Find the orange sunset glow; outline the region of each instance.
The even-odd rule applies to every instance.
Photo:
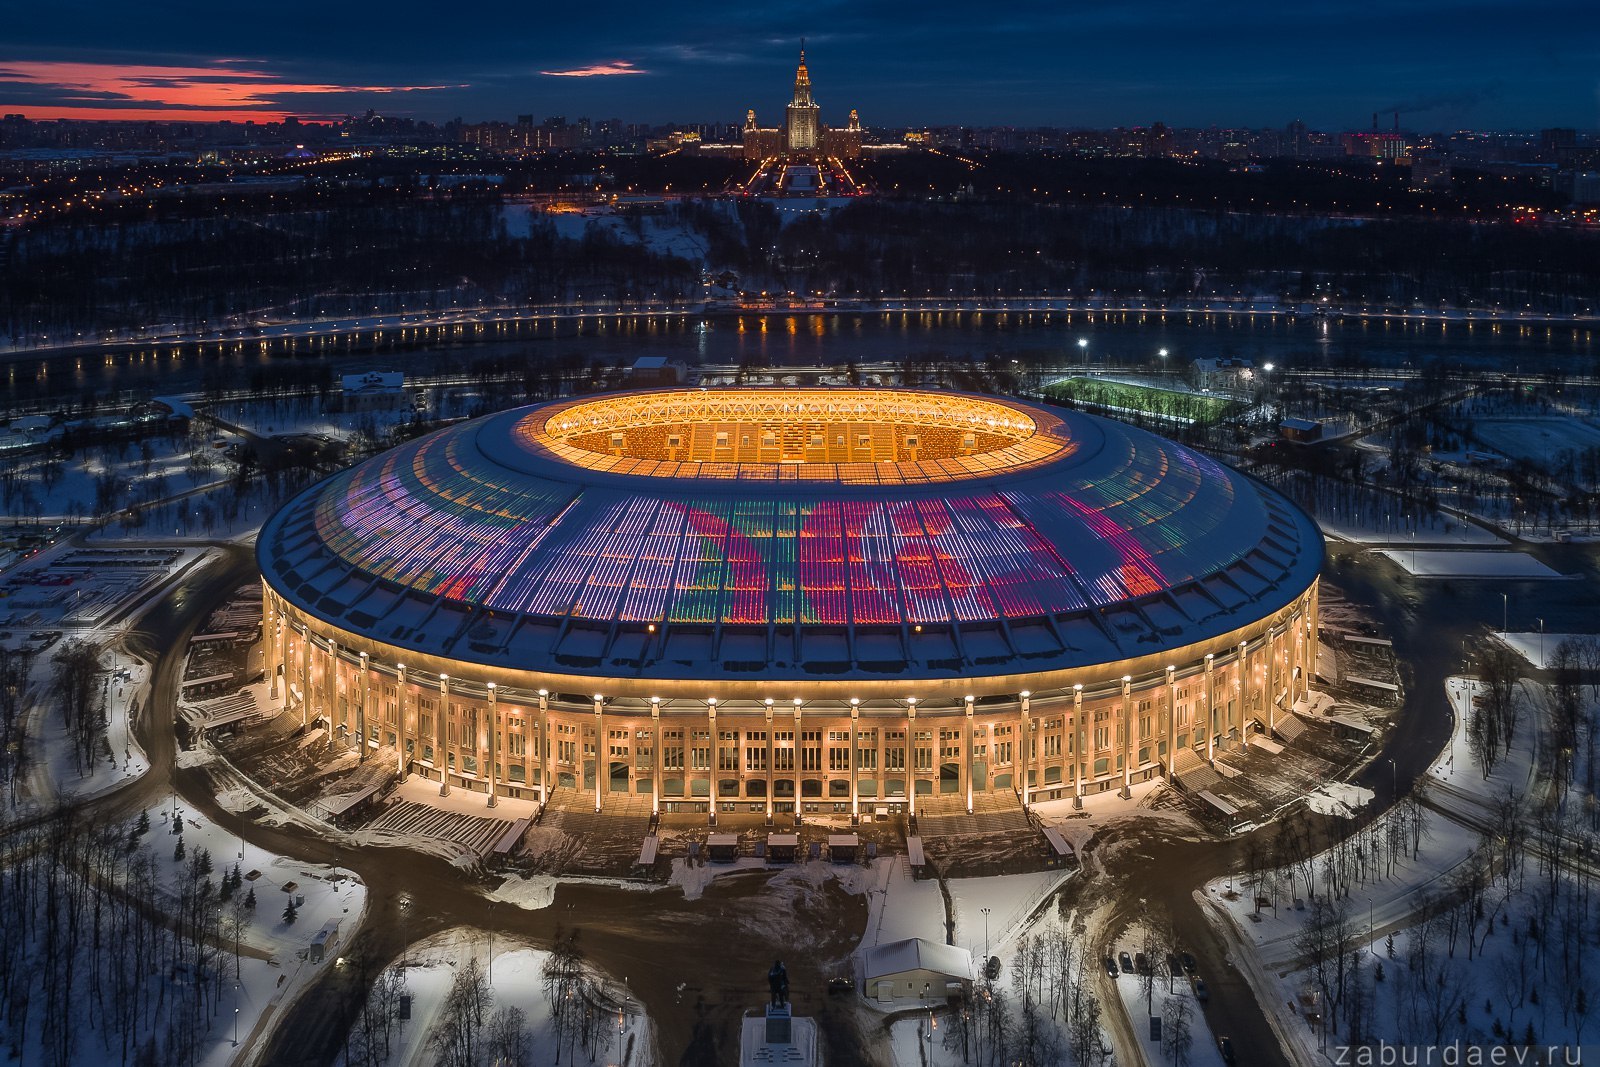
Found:
[[[539,73],[546,76],[574,78],[602,77],[625,75],[642,75],[650,72],[638,67],[630,61],[618,60],[587,65],[582,67],[559,70],[544,70]]]
[[[218,60],[210,66],[123,65],[84,62],[14,61],[0,65],[0,111],[21,112],[34,119],[249,121],[273,122],[291,115],[315,117],[327,110],[328,100],[308,101],[306,107],[295,107],[293,98],[355,93],[393,94],[460,87],[437,85],[350,85],[301,83],[238,60]],[[28,85],[30,99],[47,89],[60,102],[36,105],[7,98],[10,85]]]

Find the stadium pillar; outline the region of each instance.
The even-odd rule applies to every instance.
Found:
[[[550,738],[548,690],[540,689],[538,693],[539,701],[540,723],[539,753],[541,764],[541,809],[548,804],[553,787],[553,765],[551,757],[552,749]]]
[[[278,677],[281,672],[283,676],[282,683],[286,708],[289,700],[288,671],[288,645],[289,635],[281,611],[276,613],[276,623],[277,656],[272,675],[274,688],[278,685]]]
[[[708,825],[716,826],[718,795],[717,767],[720,757],[720,746],[716,725],[716,712],[717,698],[707,698],[708,728],[708,773],[711,777],[708,800]]]
[[[602,765],[606,750],[603,725],[603,696],[595,693],[593,700],[595,741],[593,760],[595,779],[595,813],[600,814],[603,808],[603,794],[604,778]]]
[[[486,731],[480,732],[480,742],[482,746],[482,733],[486,732],[486,752],[481,751],[482,767],[487,784],[488,793],[487,806],[493,808],[497,803],[497,791],[495,762],[497,734],[499,717],[498,712],[497,685],[493,681],[486,683],[488,703]]]
[[[651,710],[653,754],[652,793],[652,817],[660,816],[660,796],[661,788],[660,781],[663,767],[661,726],[660,719],[660,697],[651,697]],[[770,797],[769,799],[769,822],[770,820]]]
[[[302,713],[302,728],[308,724],[308,706],[310,702],[309,683],[310,673],[309,656],[311,636],[308,628],[302,626],[300,632],[300,701]]]
[[[364,651],[359,654],[359,667],[361,674],[361,698],[357,710],[358,762],[364,762],[367,756],[368,746],[366,723],[367,708],[370,701],[371,691],[369,654]]]
[[[1244,686],[1244,672],[1247,656],[1247,642],[1240,641],[1234,667],[1234,684],[1235,698],[1233,702],[1236,712],[1229,717],[1235,718],[1242,745],[1248,738],[1245,722],[1247,716]]]
[[[403,778],[405,771],[405,743],[413,731],[408,717],[407,698],[407,668],[402,664],[397,666],[397,676],[396,775]]]
[[[969,816],[973,814],[973,736],[974,696],[968,695],[964,699],[965,709],[963,732],[964,754],[964,770],[966,801],[966,811]]]
[[[850,764],[851,820],[853,825],[859,824],[858,754],[859,699],[853,697],[850,701],[850,736],[848,753]]]
[[[801,728],[803,700],[797,697],[792,700],[796,768],[795,772],[796,790],[794,815],[796,828],[802,823],[802,801],[803,787],[801,777],[803,773],[803,736]]]
[[[1206,708],[1206,724],[1207,758],[1208,762],[1215,762],[1215,740],[1217,729],[1217,721],[1215,709],[1214,676],[1213,672],[1214,662],[1213,654],[1208,653],[1205,658],[1204,666]]]
[[[1123,773],[1123,781],[1121,796],[1125,799],[1131,798],[1131,777],[1133,753],[1133,740],[1134,724],[1132,715],[1131,692],[1131,676],[1125,674],[1121,681],[1121,713],[1123,737],[1123,751],[1122,755]]]
[[[1074,700],[1071,728],[1077,741],[1074,763],[1074,807],[1080,810],[1083,806],[1083,776],[1085,761],[1088,757],[1087,746],[1087,731],[1083,729],[1082,711],[1082,683],[1074,684]]]
[[[774,781],[773,699],[769,697],[764,700],[766,755],[766,798],[765,802],[766,814],[765,823],[770,827],[774,820],[774,801],[773,797]]]
[[[281,624],[278,620],[278,611],[275,598],[269,590],[264,599],[264,614],[262,632],[262,647],[264,659],[264,672],[269,680],[268,699],[277,699],[277,669],[274,660],[278,658],[278,642],[281,635]]]
[[[1169,665],[1166,669],[1166,726],[1165,730],[1167,750],[1167,771],[1166,776],[1170,785],[1175,774],[1175,758],[1178,745],[1176,737],[1175,676],[1176,667]]]
[[[324,688],[327,711],[328,747],[331,752],[336,739],[334,718],[338,703],[339,680],[338,675],[339,651],[337,642],[329,639],[327,651],[327,668],[324,674]],[[348,731],[348,709],[346,705],[346,720],[344,724]]]
[[[1012,761],[1013,767],[1020,767],[1020,771],[1014,772],[1016,780],[1015,784],[1023,808],[1028,809],[1031,801],[1029,779],[1030,768],[1027,756],[1030,751],[1031,732],[1032,726],[1030,715],[1030,691],[1023,690],[1020,695],[1020,728],[1016,743],[1016,753]]]
[[[915,724],[917,697],[907,697],[907,714],[905,736],[906,743],[903,773],[905,777],[909,816],[915,818],[916,774]]]
[[[446,749],[446,718],[450,714],[449,697],[449,675],[440,673],[439,680],[440,704],[434,719],[435,729],[434,762],[440,773],[440,797],[449,796],[449,758]]]

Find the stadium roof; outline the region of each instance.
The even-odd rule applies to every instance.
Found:
[[[667,678],[976,677],[1068,669],[1160,652],[1228,633],[1293,602],[1317,577],[1323,542],[1313,522],[1276,492],[1189,449],[1136,428],[1079,412],[958,394],[880,390],[764,390],[639,392],[518,409],[446,428],[343,471],[296,496],[264,526],[257,549],[265,578],[288,601],[338,627],[404,649],[497,667],[612,677]],[[849,461],[857,445],[872,461]]]

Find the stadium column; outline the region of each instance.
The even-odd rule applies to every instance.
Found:
[[[1134,723],[1132,715],[1131,692],[1131,675],[1124,675],[1121,680],[1121,702],[1120,711],[1122,722],[1123,750],[1122,756],[1123,772],[1123,781],[1121,796],[1126,799],[1131,797],[1131,779],[1133,756],[1133,743]]]
[[[276,619],[277,655],[272,674],[274,687],[278,684],[278,674],[283,674],[282,683],[286,707],[289,701],[288,670],[288,658],[289,628],[285,624],[284,618],[280,610]]]
[[[495,807],[497,803],[496,769],[495,764],[497,734],[499,720],[497,686],[493,681],[485,683],[488,701],[486,729],[480,730],[480,734],[486,734],[486,751],[483,756],[483,772],[487,782],[488,794],[487,807]]]
[[[405,773],[405,747],[407,739],[412,736],[412,728],[408,718],[407,695],[407,668],[400,663],[397,667],[397,680],[396,687],[397,701],[396,744],[396,774],[403,777]]]
[[[1215,760],[1215,741],[1217,726],[1214,696],[1214,656],[1208,652],[1204,660],[1207,759],[1209,763]]]
[[[1014,771],[1014,786],[1018,793],[1022,807],[1028,810],[1031,800],[1028,774],[1029,774],[1028,756],[1032,725],[1030,716],[1031,692],[1024,689],[1020,694],[1020,734],[1015,740],[1015,755],[1012,761],[1013,768],[1020,767],[1020,771]]]
[[[324,688],[327,710],[328,747],[331,752],[335,744],[336,735],[334,718],[339,701],[339,679],[338,675],[339,655],[338,642],[330,639],[327,650],[327,666],[324,679]],[[348,731],[348,713],[346,707],[346,720],[344,724]]]
[[[310,653],[311,635],[307,627],[302,626],[300,632],[300,701],[302,713],[302,728],[308,724],[308,706],[310,702],[309,682],[310,674]]]
[[[968,815],[973,814],[973,756],[974,696],[968,694],[964,699],[963,743],[964,747],[963,770],[965,781],[966,809]]]
[[[1235,711],[1229,715],[1238,729],[1241,744],[1247,740],[1245,725],[1246,714],[1244,684],[1244,672],[1247,656],[1247,643],[1241,640],[1234,665],[1234,688],[1235,698],[1233,704]]]
[[[262,630],[262,647],[264,659],[264,671],[269,679],[268,699],[277,699],[277,672],[274,660],[277,655],[277,644],[282,630],[275,598],[269,590],[264,599],[264,614]]]
[[[916,747],[915,732],[917,697],[908,697],[906,701],[907,707],[907,714],[905,734],[905,746],[902,772],[905,777],[908,812],[911,817],[915,818],[916,774]]]
[[[1309,639],[1310,619],[1303,608],[1301,625],[1297,629],[1297,649],[1300,661],[1300,669],[1299,673],[1301,697],[1309,699],[1309,682],[1313,660],[1307,655],[1312,645]]]
[[[653,757],[652,788],[652,817],[660,816],[660,782],[663,764],[660,713],[660,697],[652,697],[650,700],[651,706]],[[769,796],[768,806],[769,822],[771,813]],[[768,701],[769,709],[768,713],[770,722],[770,701]]]
[[[549,723],[549,694],[547,689],[540,689],[538,693],[540,717],[540,725],[539,752],[541,764],[541,808],[548,803],[553,787],[553,767]]]
[[[1175,678],[1176,667],[1169,665],[1166,669],[1166,696],[1165,737],[1167,749],[1167,778],[1170,785],[1175,774],[1175,758],[1178,745],[1176,739]]]
[[[364,651],[359,654],[359,667],[361,674],[361,699],[357,709],[358,762],[363,762],[367,756],[368,746],[366,717],[371,695],[370,655]]]
[[[602,694],[594,694],[593,699],[594,721],[594,750],[593,761],[595,780],[595,814],[601,813],[603,808],[603,795],[604,777],[602,773],[602,763],[604,750],[603,706],[604,700]]]
[[[435,731],[434,762],[440,773],[440,797],[449,796],[449,755],[446,748],[446,718],[450,714],[449,699],[449,675],[441,673],[439,678],[440,705],[435,716]]]
[[[859,824],[858,755],[857,745],[859,721],[859,698],[850,698],[850,729],[848,754],[850,770],[851,816],[852,825]]]
[[[708,801],[708,823],[712,826],[716,825],[718,794],[717,768],[720,755],[716,724],[716,716],[717,698],[712,697],[706,699],[708,719],[708,759],[710,782]]]
[[[801,728],[803,702],[802,698],[797,697],[792,699],[793,715],[794,746],[796,766],[795,771],[795,793],[794,816],[796,828],[802,823],[802,800],[803,788],[800,777],[803,773],[803,736]]]
[[[765,761],[766,779],[765,820],[767,825],[772,826],[774,819],[774,803],[773,799],[774,779],[774,768],[773,699],[769,697],[764,700],[764,706],[766,753]]]
[[[1088,758],[1087,743],[1087,732],[1083,726],[1082,692],[1084,686],[1079,683],[1074,685],[1074,701],[1071,727],[1076,740],[1076,757],[1074,761],[1074,807],[1080,810],[1083,806],[1083,775],[1085,762]]]

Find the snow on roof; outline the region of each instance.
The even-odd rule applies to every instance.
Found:
[[[633,365],[633,370],[654,370],[661,369],[667,366],[668,362],[667,358],[663,356],[645,356],[637,359]]]
[[[1318,576],[1325,544],[1313,522],[1275,491],[1177,443],[1095,415],[995,398],[896,390],[729,390],[636,392],[518,409],[449,427],[391,450],[304,490],[267,522],[256,547],[265,579],[288,602],[341,628],[399,648],[494,667],[540,660],[571,675],[682,679],[762,676],[771,681],[882,676],[888,670],[962,678],[1072,669],[1170,650],[1231,632],[1294,602]],[[656,430],[661,452],[698,434],[709,456],[715,432],[742,422],[756,450],[760,425],[816,422],[820,414],[841,442],[883,433],[890,453],[917,437],[919,459],[864,462],[691,462],[619,455],[612,436]],[[676,414],[697,404],[738,409],[725,419]],[[824,447],[801,425],[796,447]],[[632,421],[604,423],[624,407]]]
[[[882,944],[867,949],[865,956],[865,975],[868,983],[883,977],[914,970],[927,970],[954,978],[969,980],[972,975],[972,957],[968,950],[919,938],[913,938]]]

